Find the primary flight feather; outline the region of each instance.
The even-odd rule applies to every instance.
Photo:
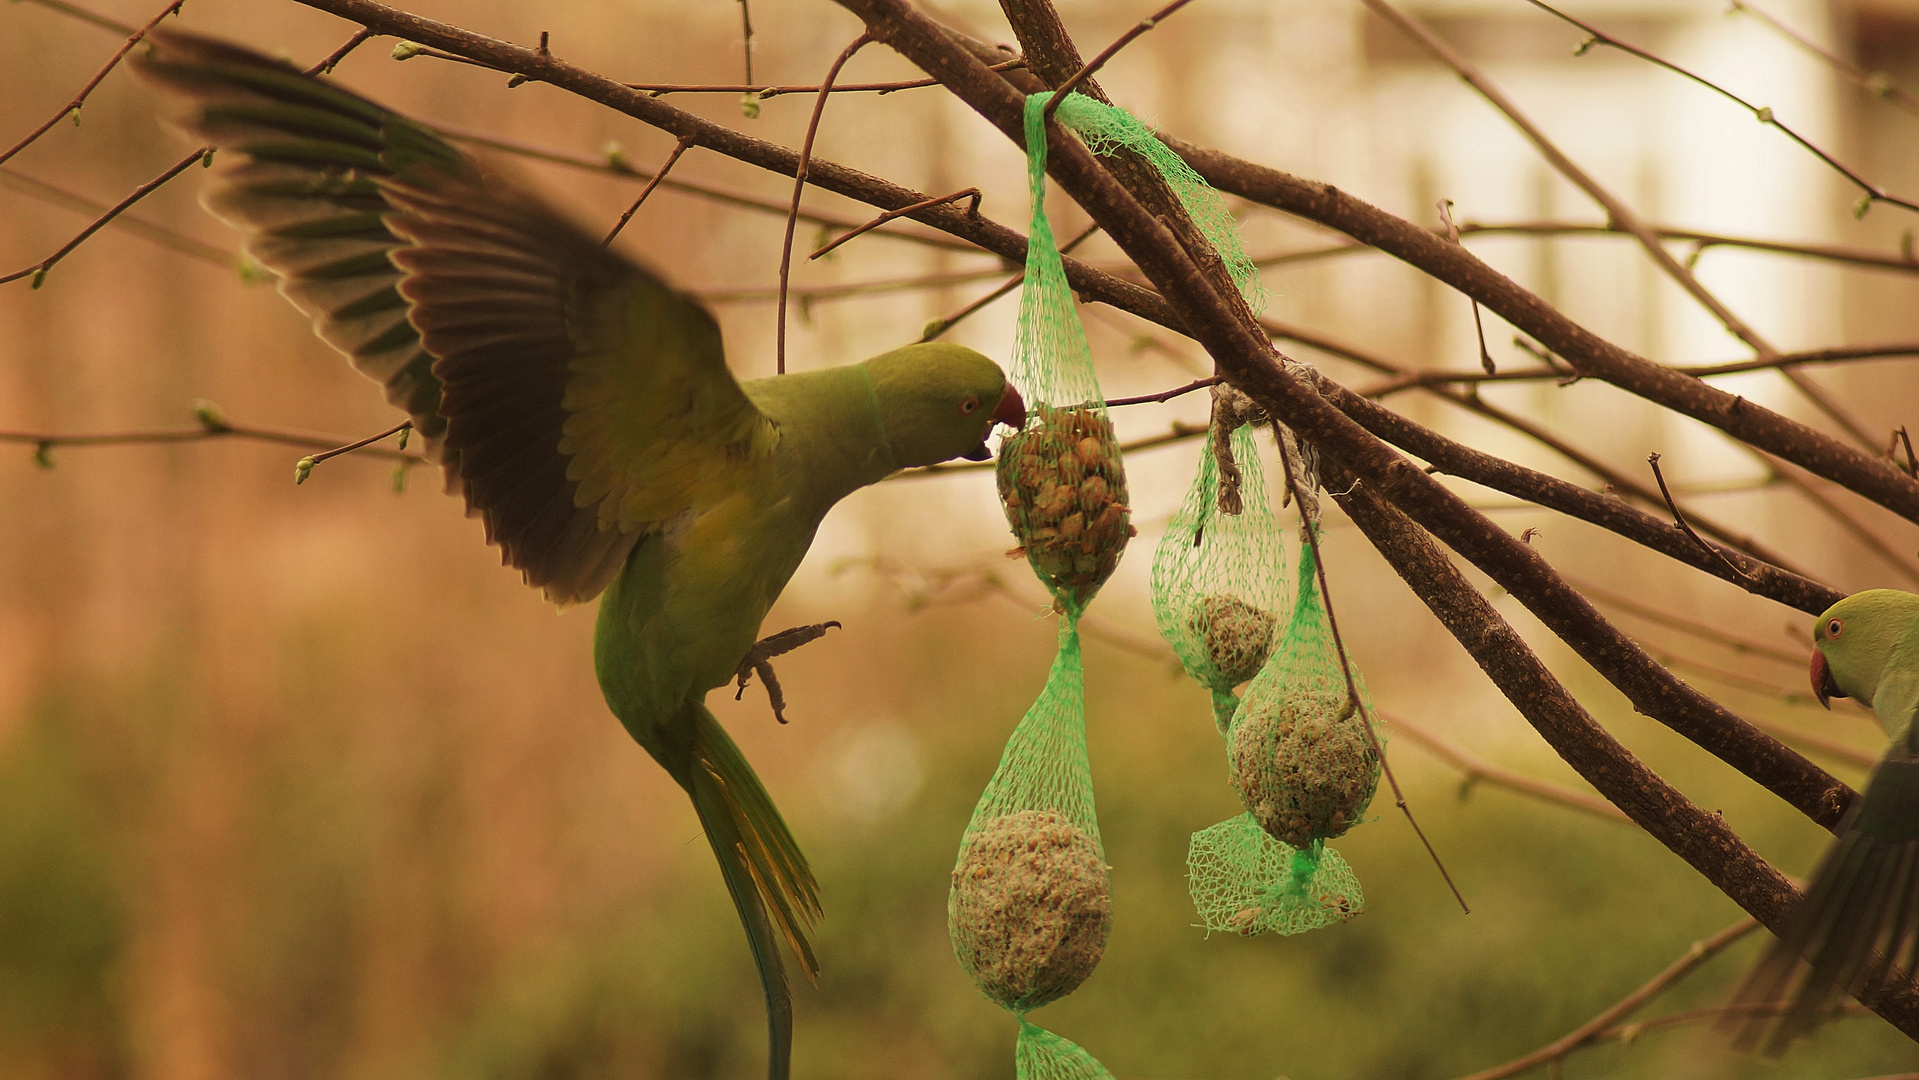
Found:
[[[739,383],[726,367],[718,327],[704,309],[645,269],[609,251],[535,198],[486,171],[429,129],[255,51],[176,31],[154,31],[134,67],[162,92],[181,126],[218,149],[222,166],[205,204],[246,236],[246,252],[278,277],[280,290],[403,411],[507,563],[558,605],[601,598],[595,637],[595,669],[610,711],[690,795],[745,928],[767,1000],[772,1078],[787,1076],[793,1020],[780,952],[782,942],[811,978],[819,970],[807,934],[819,911],[816,881],[769,795],[702,699],[789,645],[755,641],[766,614],[804,556],[823,517],[839,499],[900,469],[961,457],[982,459],[993,422],[1023,423],[1024,406],[995,363],[959,345],[916,344],[852,365]]]

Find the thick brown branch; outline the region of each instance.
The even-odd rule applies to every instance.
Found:
[[[1601,379],[1662,406],[1701,421],[1840,484],[1910,520],[1919,522],[1919,484],[1891,464],[1758,405],[1631,353],[1594,334],[1457,245],[1326,184],[1309,181],[1169,137],[1162,136],[1213,187],[1327,225],[1398,258],[1474,298],[1567,361],[1580,375]]]
[[[1776,930],[1783,928],[1800,899],[1791,882],[1749,848],[1719,815],[1705,812],[1636,759],[1577,703],[1521,638],[1424,533],[1361,482],[1335,498],[1413,590],[1556,751],[1609,800],[1763,924]],[[1881,1002],[1876,1011],[1909,1035],[1919,1036],[1919,997],[1909,987],[1895,999]],[[1620,1017],[1663,988],[1662,979],[1683,975],[1688,968],[1683,961],[1616,1007]],[[1569,1047],[1592,1036],[1583,1028],[1568,1036]],[[1602,1030],[1618,1016],[1606,1015],[1592,1030]],[[1328,477],[1337,487],[1353,477]]]
[[[788,177],[796,175],[800,155],[790,149],[750,137],[553,56],[419,16],[370,0],[297,0],[302,4],[340,16],[380,32],[443,49],[500,69],[515,71],[608,107],[704,148]],[[1026,236],[989,219],[947,204],[935,204],[908,216],[1018,264],[1025,262]],[[928,195],[817,157],[808,163],[807,183],[888,211],[928,200]],[[1072,288],[1178,330],[1178,320],[1152,291],[1102,273],[1069,258],[1064,267]],[[1006,86],[1000,73],[986,74]]]
[[[1320,384],[1330,401],[1374,434],[1425,461],[1440,472],[1459,477],[1597,525],[1669,557],[1751,591],[1812,614],[1820,613],[1844,595],[1837,590],[1726,547],[1713,549],[1741,571],[1732,574],[1722,560],[1699,549],[1664,522],[1614,496],[1602,494],[1450,440],[1325,379]]]
[[[1432,478],[1386,448],[1279,365],[1256,323],[1222,299],[1168,230],[1127,194],[1074,139],[1056,136],[1049,141],[1049,172],[1103,227],[1164,294],[1231,381],[1264,408],[1354,472],[1516,594],[1647,713],[1693,739],[1823,824],[1835,823],[1852,792],[1811,763],[1677,681],[1608,624],[1529,547],[1472,510]],[[840,0],[864,19],[871,33],[935,76],[1013,139],[1023,136],[1023,97],[939,27],[900,0]]]
[[[1663,506],[1665,499],[1651,488],[1570,443],[1547,426],[1490,403],[1471,391],[1441,386],[1421,386],[1424,391],[1533,439],[1598,478],[1611,490],[1650,506]],[[1404,374],[1406,369],[1367,351],[1322,333],[1268,319],[1260,322],[1263,329],[1277,339],[1296,342],[1382,372]],[[1783,555],[1720,523],[1693,511],[1692,518],[1708,534],[1756,558],[1801,576],[1806,576]]]

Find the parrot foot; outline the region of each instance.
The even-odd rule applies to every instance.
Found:
[[[824,636],[829,628],[842,628],[838,620],[790,628],[762,639],[753,646],[742,660],[735,674],[737,684],[736,701],[741,699],[751,677],[757,673],[767,690],[776,721],[787,724],[783,711],[786,703],[781,686],[770,663],[771,658],[783,655]]]

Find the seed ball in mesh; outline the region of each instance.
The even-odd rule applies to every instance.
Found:
[[[1230,594],[1204,596],[1196,606],[1190,620],[1191,628],[1200,635],[1208,657],[1227,688],[1250,681],[1265,664],[1270,654],[1279,621],[1275,614],[1259,609]]]
[[[1357,712],[1341,717],[1347,701],[1342,694],[1297,693],[1261,700],[1251,697],[1239,707],[1229,739],[1232,780],[1245,806],[1266,833],[1298,849],[1308,846],[1312,840],[1339,837],[1358,820],[1375,793],[1380,766]]]
[[[998,493],[1020,546],[1008,554],[1025,555],[1051,587],[1077,604],[1085,604],[1115,569],[1127,541],[1136,532],[1130,524],[1125,477],[1111,422],[1094,408],[1056,408],[1039,403],[1033,410],[1034,423],[1003,441],[997,467]]]
[[[1059,812],[1027,810],[991,819],[970,839],[953,874],[948,921],[959,960],[983,992],[1008,1007],[1033,1008],[1069,994],[1091,974],[1101,958],[1112,920],[1108,874],[1094,838]]]

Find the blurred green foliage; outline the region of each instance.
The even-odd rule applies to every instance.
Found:
[[[86,775],[69,714],[55,706],[36,710],[0,761],[0,1075],[21,1080],[42,1077],[112,1077],[125,1072],[127,1043],[118,964],[128,944],[125,909],[133,900],[124,887],[124,849]]]

